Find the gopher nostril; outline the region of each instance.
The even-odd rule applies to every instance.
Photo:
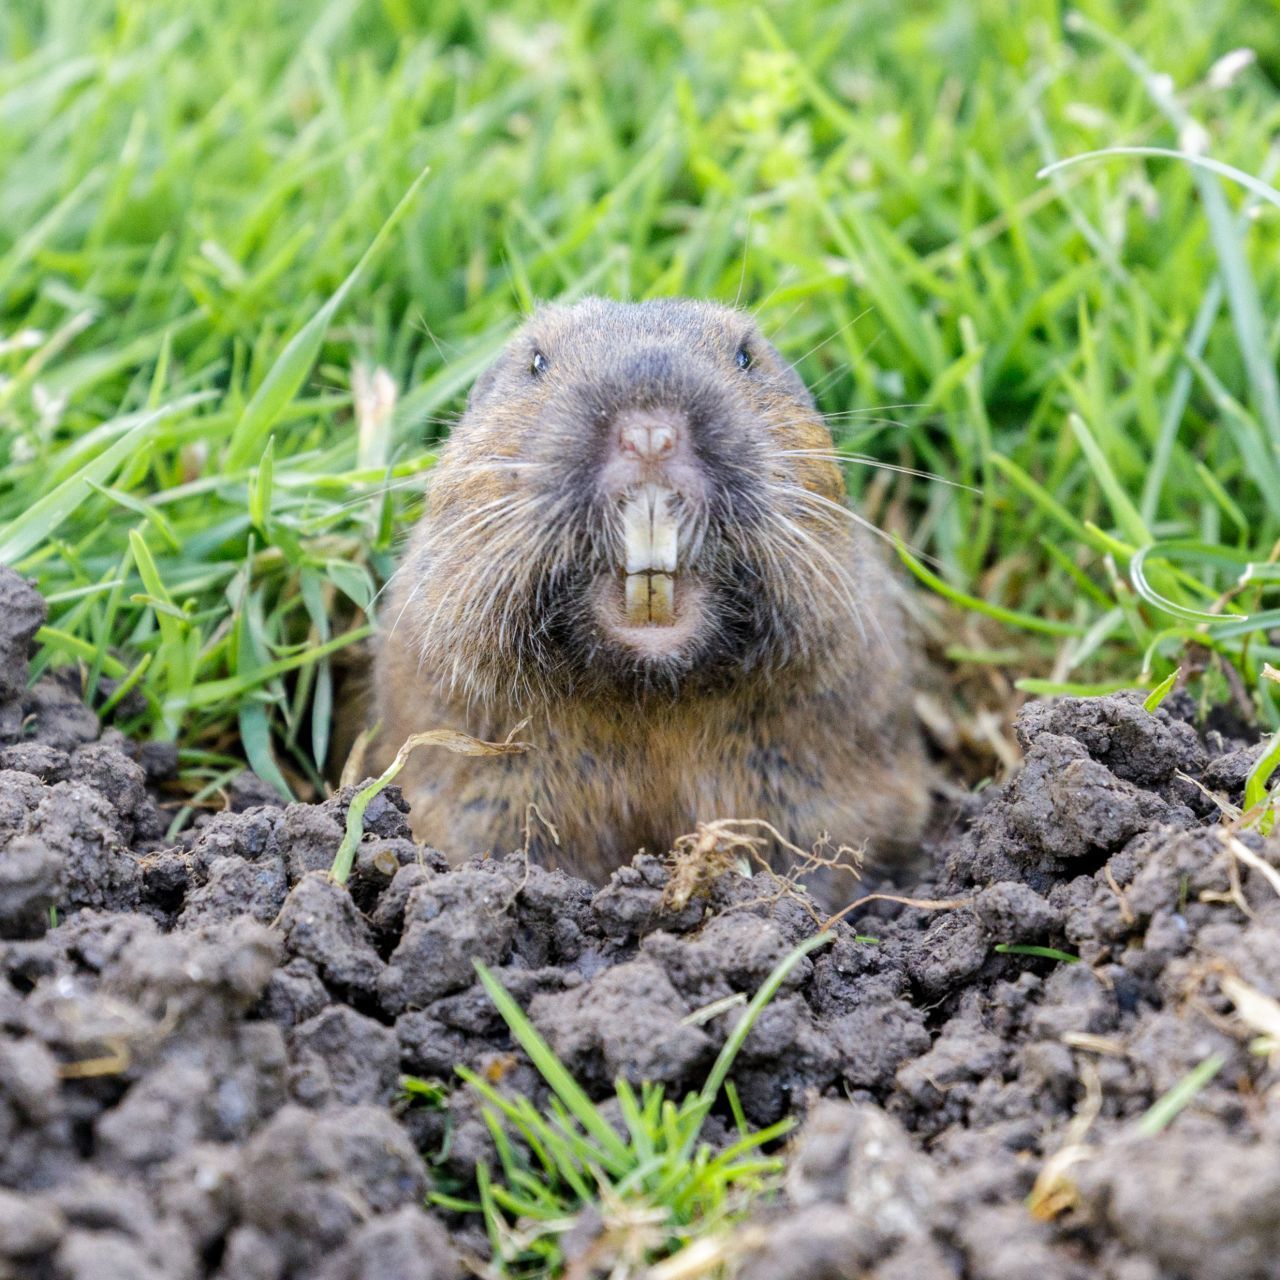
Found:
[[[663,422],[633,420],[622,425],[619,430],[619,445],[622,452],[644,461],[656,461],[674,454],[677,443],[677,431],[674,425]]]

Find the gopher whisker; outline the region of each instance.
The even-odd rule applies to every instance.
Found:
[[[891,410],[903,410],[930,408],[929,402],[894,402],[820,414],[824,420],[830,420],[864,416],[879,415]]]
[[[978,488],[928,471],[886,462],[864,454],[851,454],[813,449],[775,449],[775,456],[803,458],[828,461],[838,464],[853,463],[929,480],[976,494],[981,492]]]
[[[857,601],[856,588],[848,569],[815,537],[795,521],[779,512],[770,512],[770,519],[795,543],[801,556],[807,551],[817,555],[826,563],[830,571],[826,579],[829,586],[833,587],[845,605],[859,632],[860,637],[865,641],[865,628],[862,621],[862,612]],[[792,575],[796,576],[793,564]]]
[[[855,511],[812,491],[796,485],[779,486],[786,489],[794,500],[805,503],[836,515],[856,524],[897,550],[898,540]],[[903,542],[907,549],[917,558],[935,567],[942,567],[937,558],[911,545]]]
[[[799,356],[791,360],[792,365],[797,365],[826,346],[844,333],[873,311],[873,307],[868,306],[856,314],[849,320],[831,333],[821,341]]]
[[[535,656],[544,658],[536,636],[543,628],[517,627],[514,621],[523,588],[532,585],[535,567],[540,564],[551,543],[560,535],[557,517],[569,504],[566,496],[549,505],[537,494],[513,502],[506,500],[485,505],[501,508],[490,511],[483,520],[466,522],[460,543],[453,543],[449,563],[470,561],[460,580],[450,578],[451,592],[440,595],[429,617],[421,623],[414,637],[423,664],[434,651],[444,656],[451,693],[463,688],[469,702],[490,697],[492,682],[481,685],[474,666],[456,646],[448,643],[452,635],[477,635],[502,648],[518,633],[539,651]],[[527,518],[533,512],[546,521],[538,538],[532,544],[527,537]],[[433,532],[447,544],[458,532],[447,524]],[[484,585],[487,579],[489,588],[478,598],[471,588]],[[477,547],[477,534],[487,529],[490,535]],[[429,547],[423,559],[431,565]]]

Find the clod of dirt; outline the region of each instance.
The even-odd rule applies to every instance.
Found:
[[[413,888],[406,900],[401,937],[378,984],[381,1003],[388,1013],[395,1014],[470,986],[474,980],[474,959],[493,965],[504,959],[516,929],[511,911],[519,887],[520,868],[506,862],[497,870],[481,867],[465,867],[450,875],[433,877]]]
[[[57,751],[69,753],[98,739],[100,728],[97,716],[84,704],[78,678],[72,672],[59,672],[40,681],[15,703],[10,703],[11,714],[0,716],[0,735],[4,734],[5,726],[13,726],[9,738],[15,743],[23,740]]]
[[[366,925],[345,888],[332,882],[323,872],[305,875],[289,894],[278,917],[288,955],[310,962],[327,985],[360,997],[372,997],[386,967],[374,948]]]
[[[915,1149],[908,1134],[878,1106],[825,1101],[814,1108],[793,1153],[786,1179],[789,1208],[770,1223],[765,1245],[750,1257],[741,1274],[743,1280],[763,1280],[780,1275],[803,1277],[856,1275],[900,1247],[927,1240],[937,1197],[937,1178],[926,1157]]]
[[[1199,1133],[1189,1124],[1184,1131],[1113,1143],[1076,1175],[1086,1218],[1158,1264],[1163,1272],[1206,1280],[1234,1280],[1242,1276],[1275,1275],[1280,1254],[1280,1150],[1273,1139],[1250,1143],[1224,1136],[1213,1127]]]
[[[65,1217],[55,1206],[36,1196],[21,1196],[13,1192],[0,1190],[0,1257],[18,1261],[46,1254],[56,1245],[67,1229]]]
[[[405,1207],[371,1220],[357,1228],[342,1247],[316,1274],[316,1280],[455,1280],[463,1274],[453,1258],[450,1243],[443,1229],[416,1209]]]
[[[42,932],[50,910],[60,898],[63,883],[62,872],[63,862],[56,852],[40,841],[24,835],[10,840],[0,865],[0,934],[11,937],[23,937]]]
[[[531,1006],[532,1019],[570,1070],[600,1093],[619,1076],[634,1084],[647,1080],[672,1085],[674,1091],[694,1085],[697,1072],[711,1065],[712,1042],[703,1030],[686,1022],[690,1009],[661,968],[647,960],[636,960],[609,968],[592,982],[563,993],[536,997]]]
[[[48,607],[34,586],[8,568],[0,566],[0,703],[8,702],[22,695],[26,686],[29,649],[36,633],[46,620]]]
[[[1119,849],[1129,838],[1158,822],[1168,822],[1179,816],[1159,796],[1121,778],[1091,756],[1080,742],[1059,735],[1044,733],[1035,738],[1027,750],[1024,766],[1009,788],[1007,799],[1009,825],[1030,849],[1065,861]]]
[[[1164,707],[1148,713],[1138,692],[1091,699],[1063,699],[1059,701],[1029,704],[1019,715],[1016,732],[1024,751],[1028,751],[1045,734],[1068,737],[1078,743],[1092,758],[1120,778],[1143,788],[1157,789],[1170,781],[1178,770],[1194,776],[1205,770],[1207,752],[1191,724],[1173,717]]]
[[[1021,943],[1050,936],[1062,930],[1063,912],[1024,883],[1002,881],[991,885],[978,894],[973,903],[973,912],[988,936],[1008,942]]]
[[[374,1216],[422,1204],[426,1188],[425,1171],[404,1130],[382,1108],[359,1106],[313,1112],[286,1104],[247,1145],[236,1181],[236,1202],[242,1225],[233,1231],[229,1250],[263,1245],[279,1266],[276,1273],[309,1275],[332,1250],[346,1242],[361,1224]]]
[[[399,1070],[399,1047],[393,1030],[344,1006],[331,1006],[295,1028],[290,1035],[291,1092],[298,1101],[309,1106],[322,1106],[333,1101],[350,1105],[366,1103],[389,1103],[394,1096]]]

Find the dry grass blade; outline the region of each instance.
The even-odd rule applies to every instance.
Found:
[[[369,803],[399,775],[414,750],[421,746],[438,746],[456,754],[475,756],[501,756],[521,753],[530,749],[530,744],[513,740],[528,722],[523,722],[511,731],[506,740],[500,743],[486,742],[456,730],[442,729],[420,732],[407,738],[386,770],[355,795],[349,805],[345,833],[331,869],[331,877],[339,883],[345,883],[349,876],[357,847],[363,835],[363,817]]]
[[[873,893],[864,896],[850,903],[827,919],[823,926],[824,930],[830,928],[857,908],[874,901],[886,901],[922,910],[955,910],[972,905],[974,898],[942,899],[920,899],[884,893]]]
[[[112,1038],[104,1041],[110,1050],[109,1054],[60,1064],[57,1069],[58,1078],[65,1080],[90,1079],[105,1076],[122,1075],[130,1066],[132,1057],[128,1044],[123,1038]]]
[[[1238,1015],[1250,1028],[1259,1033],[1261,1040],[1254,1046],[1274,1059],[1280,1052],[1280,1003],[1246,982],[1235,973],[1221,973],[1219,977],[1219,984],[1223,992],[1232,1001]]]
[[[743,992],[737,992],[709,1003],[693,1011],[681,1019],[680,1026],[702,1026],[727,1010],[747,1003],[747,995]]]
[[[1191,785],[1199,791],[1204,797],[1212,802],[1223,816],[1233,822],[1239,821],[1243,815],[1240,807],[1231,802],[1228,797],[1205,786],[1202,782],[1179,769],[1174,772],[1178,779]]]
[[[1092,1156],[1094,1149],[1083,1141],[1101,1111],[1103,1099],[1101,1078],[1095,1063],[1089,1059],[1079,1060],[1079,1072],[1086,1093],[1066,1131],[1063,1144],[1045,1163],[1036,1180],[1027,1202],[1029,1213],[1039,1221],[1050,1221],[1075,1206],[1078,1201],[1078,1191],[1068,1170]]]
[[[525,726],[516,727],[504,742],[497,743],[481,740],[459,731],[443,729],[426,731],[412,735],[404,743],[388,771],[394,770],[393,777],[400,771],[412,750],[425,745],[440,746],[453,753],[472,756],[495,756],[519,754],[531,749],[531,744],[514,740],[514,736]]]
[[[1059,1037],[1062,1043],[1074,1049],[1110,1056],[1125,1056],[1127,1051],[1122,1042],[1114,1038],[1088,1032],[1076,1031],[1066,1031]]]
[[[1231,855],[1252,869],[1258,871],[1267,881],[1275,892],[1280,896],[1280,871],[1269,864],[1234,835],[1223,833],[1222,838],[1225,847]]]
[[[339,787],[354,786],[367,776],[366,763],[367,752],[376,734],[377,725],[364,728],[356,737],[348,753],[342,769],[339,781]]]
[[[708,1280],[725,1274],[725,1268],[762,1248],[767,1241],[768,1232],[760,1226],[747,1225],[728,1235],[708,1237],[695,1241],[674,1255],[651,1267],[645,1272],[643,1280]]]
[[[831,847],[823,838],[810,850],[801,849],[764,818],[732,819],[726,818],[698,824],[696,831],[677,837],[668,858],[669,880],[663,895],[663,909],[679,911],[696,895],[706,895],[716,880],[732,870],[750,876],[756,868],[778,887],[778,898],[793,897],[802,900],[817,923],[819,918],[803,895],[802,877],[821,869],[843,871],[856,879],[860,873],[861,851],[848,846]],[[775,849],[791,858],[793,863],[784,873],[777,870],[767,854]]]
[[[1086,1145],[1076,1144],[1063,1147],[1052,1155],[1043,1166],[1028,1197],[1027,1206],[1032,1217],[1043,1222],[1051,1221],[1076,1205],[1079,1196],[1074,1182],[1069,1175],[1069,1170],[1092,1155],[1094,1150]]]

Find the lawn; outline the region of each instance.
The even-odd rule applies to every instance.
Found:
[[[320,790],[344,669],[369,633],[370,610],[465,388],[526,311],[544,298],[689,294],[750,306],[811,385],[849,462],[849,488],[948,613],[949,660],[1034,692],[1158,683],[1177,670],[1206,704],[1228,700],[1271,727],[1280,719],[1263,664],[1278,661],[1275,545],[1280,538],[1279,195],[1270,188],[1280,114],[1280,25],[1266,0],[1142,4],[867,0],[769,6],[454,3],[449,0],[343,0],[268,8],[244,0],[8,0],[0,15],[0,558],[38,579],[52,606],[37,665],[78,664],[89,698],[130,732],[178,740],[189,791],[213,791],[245,760],[284,790]],[[1116,147],[1195,151],[1243,178],[1156,154],[1111,154],[1042,174],[1058,160]]]

